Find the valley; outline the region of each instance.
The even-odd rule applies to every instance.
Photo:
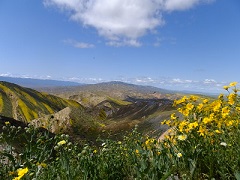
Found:
[[[142,133],[151,136],[158,135],[166,130],[166,126],[160,126],[160,122],[169,117],[174,110],[172,106],[173,100],[182,96],[182,94],[173,92],[166,90],[153,87],[141,86],[119,82],[110,82],[91,85],[47,87],[37,87],[35,90],[12,83],[0,81],[0,98],[1,102],[0,111],[1,116],[12,118],[23,122],[32,124],[37,127],[43,127],[53,133],[67,133],[79,140],[93,140],[100,136],[105,137],[120,138],[130,131],[137,125]]]

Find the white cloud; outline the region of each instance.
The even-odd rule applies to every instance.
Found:
[[[201,3],[210,3],[214,1],[215,0],[162,0],[164,1],[163,5],[164,3],[164,10],[170,11],[183,10],[189,9]]]
[[[65,43],[71,45],[76,48],[93,48],[94,46],[95,45],[87,43],[81,42],[79,42],[75,40],[69,39],[67,39],[63,41]]]
[[[44,6],[55,6],[63,11],[67,11],[71,19],[85,26],[90,26],[95,28],[100,36],[105,37],[108,45],[117,46],[123,46],[128,45],[137,47],[142,45],[138,41],[139,38],[150,32],[154,32],[157,27],[164,25],[164,20],[162,16],[163,12],[167,11],[184,10],[188,9],[200,3],[212,1],[213,0],[43,0]]]

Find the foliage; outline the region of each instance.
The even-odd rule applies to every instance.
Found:
[[[163,122],[171,127],[171,132],[167,134],[163,140],[159,141],[157,139],[141,135],[136,129],[126,136],[121,141],[105,140],[98,139],[99,145],[82,144],[72,143],[67,135],[61,135],[51,136],[48,132],[43,133],[31,126],[24,128],[26,129],[17,128],[6,122],[1,135],[1,141],[5,146],[0,155],[0,179],[61,179],[65,180],[82,179],[144,179],[217,179],[234,179],[239,178],[240,170],[240,99],[235,82],[224,88],[228,91],[228,96],[220,95],[217,100],[202,99],[196,96],[185,97],[175,101],[175,106],[177,107],[180,114],[173,113],[170,119]],[[14,140],[20,136],[20,132],[25,140],[22,144],[22,151],[20,152],[14,147]],[[28,134],[25,137],[22,131]]]

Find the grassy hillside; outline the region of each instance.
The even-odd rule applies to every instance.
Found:
[[[75,102],[76,101],[67,100],[51,95],[45,93],[41,93],[32,89],[22,87],[15,84],[2,81],[0,81],[0,115],[13,118],[18,119],[24,122],[29,122],[34,119],[38,118],[44,115],[49,114],[55,113],[67,107],[73,107],[77,108],[82,107],[79,103]]]

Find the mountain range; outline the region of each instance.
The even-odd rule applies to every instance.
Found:
[[[175,111],[172,105],[174,99],[178,98],[183,95],[162,89],[148,86],[141,86],[119,82],[110,82],[91,85],[65,86],[51,86],[36,87],[33,89],[25,87],[12,83],[4,81],[0,81],[0,115],[4,117],[9,117],[25,123],[30,123],[37,127],[42,127],[47,129],[54,133],[68,133],[78,139],[95,139],[99,135],[104,135],[114,134],[114,137],[119,137],[133,128],[138,125],[141,132],[151,135],[155,135],[166,130],[166,127],[160,126],[159,122],[169,117],[171,113]]]

